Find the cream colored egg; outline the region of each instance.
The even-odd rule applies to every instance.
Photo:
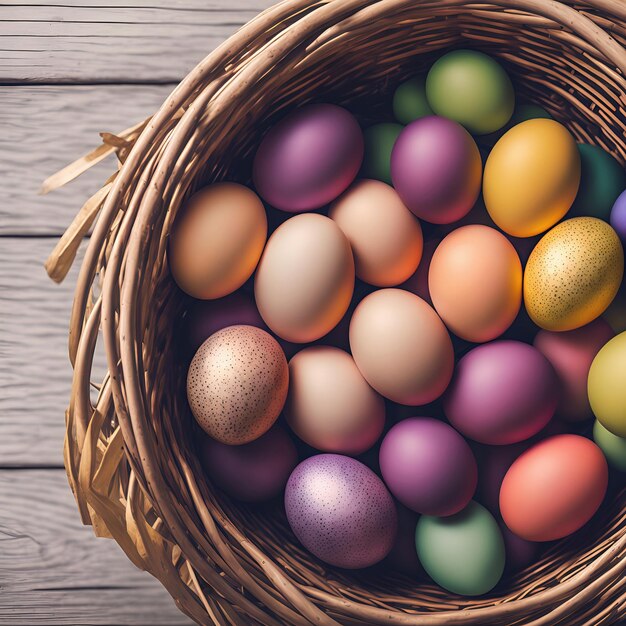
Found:
[[[239,288],[253,273],[261,256],[267,235],[267,220],[264,206],[256,194],[242,185],[227,182],[212,185],[199,191],[189,198],[176,220],[170,237],[169,262],[172,275],[181,289],[193,297],[201,299],[215,299],[225,296]]]
[[[624,268],[624,254],[619,238],[609,224],[596,218],[588,217],[578,217],[560,223],[542,237],[531,253],[525,269],[524,280],[524,301],[528,314],[537,325],[547,330],[564,331],[581,327],[591,322],[603,313],[616,295],[622,280]]]
[[[421,259],[423,243],[421,226],[418,220],[403,203],[395,190],[383,182],[375,180],[360,180],[351,186],[330,208],[329,217],[335,221],[349,240],[354,256],[357,277],[370,284],[383,287],[395,286],[407,280],[416,270]]]
[[[353,293],[355,276],[353,257],[349,242],[333,220],[319,214],[309,213],[298,215],[287,220],[270,237],[256,273],[255,284],[255,296],[258,309],[265,322],[273,332],[285,340],[297,343],[311,342],[325,335],[336,326],[347,310]]]

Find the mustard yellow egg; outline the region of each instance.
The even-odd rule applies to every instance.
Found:
[[[551,119],[531,119],[516,125],[502,136],[490,153],[484,169],[483,194],[485,204],[491,218],[504,232],[517,237],[530,237],[545,231],[564,217],[575,199],[580,181],[580,155],[573,137],[563,125]]]
[[[541,238],[529,257],[524,274],[524,301],[528,314],[537,325],[550,331],[563,331],[575,329],[591,322],[605,311],[615,296],[622,280],[624,268],[624,253],[618,236],[606,222],[593,217],[581,217],[563,221]]]

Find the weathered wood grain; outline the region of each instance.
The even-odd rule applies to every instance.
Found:
[[[3,3],[0,63],[0,82],[8,83],[23,82],[177,82],[217,45],[260,11],[273,4],[273,0],[231,0],[227,3],[216,0],[181,0],[157,6],[156,2],[148,3],[138,0],[109,1],[97,4],[84,1],[68,0],[52,4],[29,0],[16,3]]]
[[[112,624],[179,625],[191,623],[178,610],[165,590],[150,575],[135,568],[113,540],[94,538],[91,528],[82,527],[64,472],[60,470],[2,470],[0,474],[0,578],[0,624],[13,626],[38,624],[81,625]]]
[[[99,85],[95,86],[40,86],[0,87],[0,115],[2,120],[0,141],[0,234],[61,234],[82,205],[102,184],[115,167],[115,159],[110,157],[67,186],[45,196],[37,196],[42,180],[101,143],[99,132],[104,131],[116,133],[154,113],[173,88],[169,86],[157,86]]]

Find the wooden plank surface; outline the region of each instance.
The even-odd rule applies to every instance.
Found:
[[[28,0],[17,3],[3,2],[0,17],[2,21],[0,61],[0,83],[29,82],[57,83],[62,82],[177,82],[214,48],[242,25],[274,2],[269,0],[179,0],[165,3],[124,0],[97,2],[71,0],[49,3]]]
[[[0,624],[8,626],[55,624],[61,625],[132,624],[174,626],[191,623],[178,609],[170,596],[150,575],[135,568],[112,540],[94,538],[91,528],[82,527],[64,472],[60,470],[2,470],[0,474],[0,578]]]

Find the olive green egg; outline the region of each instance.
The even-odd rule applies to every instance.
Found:
[[[611,209],[617,198],[626,187],[626,171],[614,157],[600,147],[588,144],[577,144],[581,158],[581,179],[578,193],[570,211],[570,216],[592,216],[609,222]]]
[[[593,429],[593,438],[595,442],[604,454],[610,466],[622,472],[626,472],[626,438],[619,437],[608,430],[596,419]]]
[[[393,123],[380,123],[367,128],[364,132],[364,156],[362,168],[362,175],[368,178],[376,179],[384,182],[388,184],[392,184],[390,171],[390,159],[393,146],[398,136],[404,127],[402,125]]]
[[[549,112],[539,105],[533,104],[517,104],[515,108],[512,116],[508,123],[502,128],[497,131],[482,136],[478,139],[479,147],[483,146],[492,148],[498,140],[505,132],[514,126],[530,119],[553,119]]]
[[[419,519],[416,530],[416,545],[418,557],[425,570],[436,583],[451,592],[468,596],[482,595],[490,591],[500,581],[505,565],[505,547],[502,534],[496,521],[486,508],[472,500],[469,505],[459,513],[446,517],[423,516]]]
[[[426,78],[426,94],[428,102],[435,114],[457,121],[474,134],[481,135],[497,131],[508,123],[514,111],[515,97],[513,86],[509,77],[501,65],[493,58],[481,52],[470,50],[455,50],[444,55],[433,64]]]
[[[419,76],[410,79],[402,83],[396,90],[393,97],[393,111],[396,118],[401,124],[407,124],[420,118],[434,114],[427,100],[425,90],[425,76]]]
[[[620,333],[626,330],[626,283],[623,281],[617,294],[603,315],[603,316],[609,323],[615,333]]]

